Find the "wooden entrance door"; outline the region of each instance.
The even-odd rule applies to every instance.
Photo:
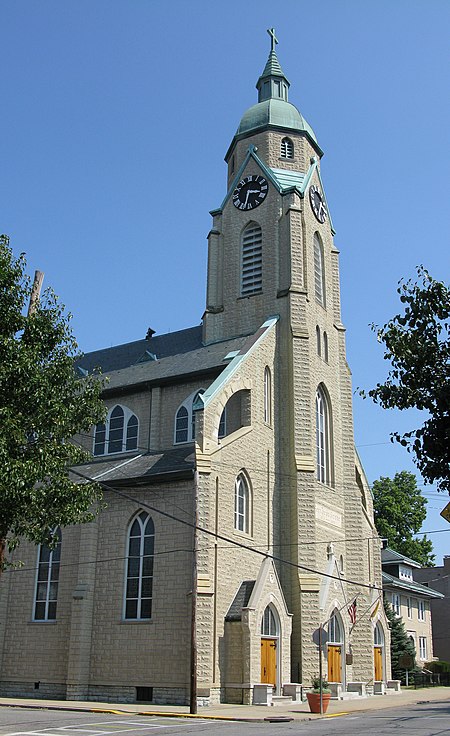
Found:
[[[374,677],[375,681],[381,681],[383,678],[382,654],[382,647],[375,646],[374,649]]]
[[[341,646],[337,645],[328,645],[328,682],[341,682],[342,676],[341,653]]]
[[[271,684],[276,687],[276,659],[277,639],[262,638],[261,641],[261,683]]]

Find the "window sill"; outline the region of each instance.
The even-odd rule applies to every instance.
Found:
[[[28,624],[32,624],[43,625],[41,624],[50,625],[54,625],[58,624],[56,619],[52,620],[46,619],[48,620],[43,619],[45,620],[32,620],[28,621]]]
[[[121,619],[120,624],[131,625],[153,624],[154,623],[154,619]]]

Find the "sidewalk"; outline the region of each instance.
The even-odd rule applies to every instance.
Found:
[[[399,707],[427,702],[439,702],[446,701],[450,704],[450,687],[436,687],[413,690],[405,690],[400,693],[367,697],[341,701],[331,701],[326,715],[310,714],[307,703],[290,703],[272,707],[223,704],[206,708],[199,708],[198,715],[190,715],[188,706],[129,704],[118,704],[95,702],[69,701],[15,698],[0,698],[0,707],[51,709],[66,711],[77,711],[140,715],[245,721],[263,721],[267,719],[289,718],[296,720],[304,720],[334,717],[345,714]]]

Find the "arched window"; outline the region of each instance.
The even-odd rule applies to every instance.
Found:
[[[326,332],[324,330],[323,335],[323,357],[324,361],[328,363],[328,337]]]
[[[328,644],[341,644],[343,641],[342,625],[341,627],[340,617],[334,612],[329,621],[328,628]]]
[[[272,386],[271,371],[267,365],[264,372],[264,423],[271,425],[272,421]]]
[[[33,619],[36,621],[45,621],[56,620],[57,599],[61,549],[61,531],[58,527],[53,534],[57,541],[56,545],[52,550],[46,545],[39,545],[38,552],[37,572],[35,594]]]
[[[326,306],[325,291],[324,255],[322,243],[317,232],[314,235],[314,274],[315,296],[317,301],[324,307]]]
[[[384,644],[384,634],[381,626],[379,622],[378,622],[375,627],[374,632],[374,645],[377,646],[383,646]]]
[[[189,418],[189,412],[185,406],[181,406],[178,410],[176,414],[175,441],[176,443],[187,442],[188,440]]]
[[[262,291],[262,231],[260,226],[253,222],[245,228],[242,237],[242,253],[241,276],[241,293],[243,296],[257,293]]]
[[[246,476],[241,472],[236,479],[235,484],[235,529],[248,534],[250,533],[250,489]]]
[[[290,159],[294,158],[294,148],[292,140],[286,137],[281,140],[281,153],[280,151],[281,158]]]
[[[199,398],[204,393],[204,389],[202,388],[190,395],[181,405],[178,409],[175,416],[175,423],[174,442],[175,444],[187,442],[192,442],[195,438],[195,405]]]
[[[331,484],[332,480],[331,467],[331,442],[330,419],[330,411],[326,395],[322,387],[319,386],[316,393],[316,477],[321,483]]]
[[[124,618],[131,620],[146,620],[151,618],[152,610],[153,567],[154,545],[154,525],[150,516],[145,512],[141,510],[130,524],[128,535],[127,550],[126,583],[124,609]]]
[[[97,424],[95,429],[94,440],[93,455],[97,456],[105,454],[110,454],[137,449],[138,445],[138,437],[139,423],[137,417],[126,407],[116,405],[113,409],[108,412],[106,422]]]
[[[265,609],[261,622],[261,636],[265,636],[273,638],[279,635],[279,629],[276,614],[272,606],[268,605]]]
[[[321,351],[322,353],[321,346],[321,332],[320,328],[317,324],[316,327],[316,343],[317,353],[320,358],[321,355]]]

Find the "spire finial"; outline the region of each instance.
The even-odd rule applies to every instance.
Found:
[[[273,28],[269,28],[271,29],[267,29],[267,32],[271,38],[271,52],[275,51],[275,47],[277,43],[278,45],[278,40],[275,35],[275,29]]]

